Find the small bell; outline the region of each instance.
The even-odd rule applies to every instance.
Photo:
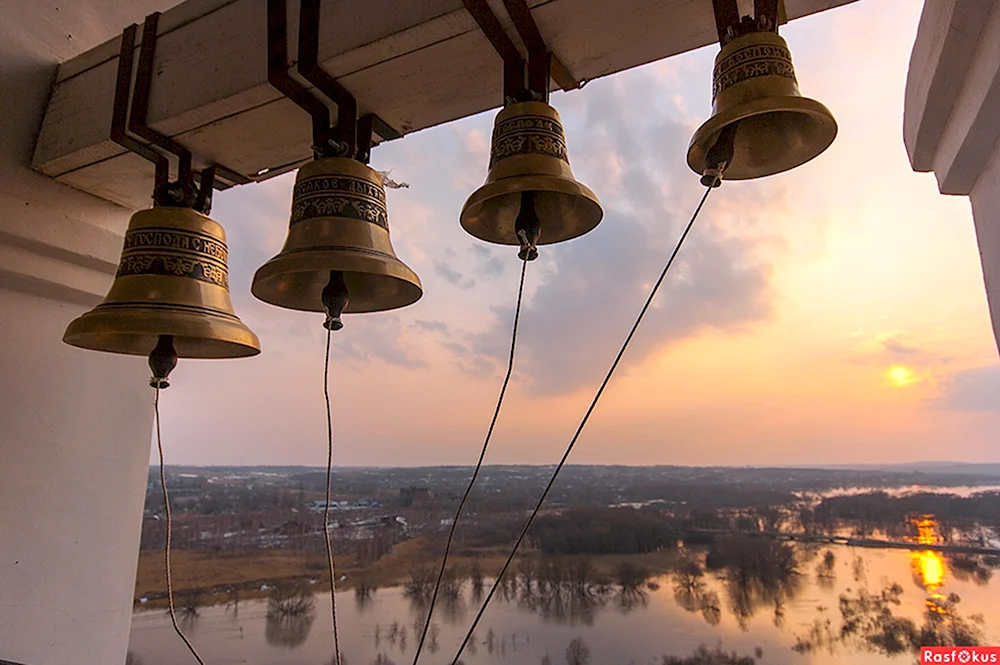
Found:
[[[785,40],[772,31],[760,30],[737,36],[724,46],[716,57],[713,75],[713,114],[694,134],[688,151],[687,162],[699,176],[720,165],[709,163],[709,153],[721,137],[732,142],[731,161],[723,171],[723,180],[741,180],[759,178],[793,169],[816,157],[830,146],[837,134],[837,124],[830,111],[820,102],[800,96],[789,49]]]
[[[164,206],[136,212],[130,220],[116,277],[104,301],[69,324],[62,340],[68,344],[86,349],[125,354],[147,356],[158,346],[164,351],[166,342],[172,344],[176,358],[234,358],[252,356],[260,353],[260,344],[256,335],[235,315],[230,298],[228,279],[228,253],[224,230],[217,222],[190,208]]]
[[[534,234],[538,244],[553,244],[581,236],[595,228],[602,219],[603,211],[595,194],[587,187],[576,180],[571,172],[563,129],[558,113],[550,104],[534,101],[510,103],[496,116],[492,138],[490,166],[486,182],[467,199],[461,213],[460,220],[462,227],[473,236],[492,243],[521,246],[522,258],[538,254],[533,241],[526,244],[520,231],[524,218],[522,207],[531,205],[531,213],[538,221],[538,228]]]
[[[354,159],[334,157],[315,160],[299,168],[294,189],[288,236],[282,250],[258,269],[254,276],[251,289],[254,296],[267,303],[294,310],[326,312],[338,325],[340,313],[374,312],[404,307],[417,301],[422,295],[422,285],[417,275],[396,256],[390,241],[385,191],[381,177],[371,168]],[[334,315],[322,294],[332,280],[346,287],[345,302]]]

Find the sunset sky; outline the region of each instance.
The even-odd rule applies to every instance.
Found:
[[[802,93],[826,103],[839,122],[839,135],[827,153],[794,171],[753,182],[729,182],[714,192],[571,458],[574,463],[774,465],[932,460],[1000,461],[1000,375],[968,198],[939,196],[933,174],[912,173],[902,141],[903,88],[921,0],[866,0],[785,25]],[[600,197],[606,215],[595,231],[571,242],[546,247],[528,268],[515,374],[486,462],[548,464],[558,460],[703,189],[684,161],[689,137],[710,112],[711,69],[718,46],[711,47],[591,82],[579,91],[551,95],[565,123],[573,172]],[[494,110],[384,144],[373,152],[372,165],[411,185],[388,193],[392,240],[397,253],[423,279],[424,297],[413,306],[387,313],[345,316],[345,329],[334,335],[331,373],[336,465],[474,464],[503,378],[520,266],[515,248],[488,245],[465,234],[457,220],[464,199],[485,179]],[[164,447],[170,464],[326,464],[326,432],[322,386],[324,338],[321,315],[290,312],[257,301],[248,293],[253,270],[279,250],[285,237],[294,174],[217,194],[213,215],[228,230],[232,296],[238,315],[261,337],[262,355],[237,361],[181,361],[162,400]]]

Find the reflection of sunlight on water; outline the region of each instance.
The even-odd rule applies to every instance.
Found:
[[[940,614],[948,614],[945,606],[946,596],[938,590],[943,586],[946,574],[946,565],[945,560],[941,553],[929,550],[911,552],[911,563],[915,577],[928,594],[925,603],[927,609],[932,612]],[[916,542],[925,545],[938,544],[941,540],[937,531],[938,523],[930,516],[925,515],[915,519],[913,523],[917,528],[918,532]]]

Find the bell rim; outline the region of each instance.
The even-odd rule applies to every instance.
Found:
[[[589,216],[586,228],[574,234],[546,235],[544,224],[537,245],[551,245],[581,237],[596,228],[603,219],[603,209],[597,196],[591,189],[581,182],[574,179],[556,175],[540,174],[531,176],[531,186],[524,186],[524,178],[505,178],[482,185],[468,197],[460,213],[460,224],[465,231],[478,239],[495,244],[516,246],[521,243],[513,233],[508,237],[492,236],[475,232],[478,227],[471,225],[470,209],[496,197],[528,191],[555,193],[578,197],[591,207],[593,214]],[[544,188],[536,185],[549,185]]]
[[[822,140],[817,144],[822,146],[805,160],[794,165],[779,169],[751,175],[732,175],[724,173],[722,180],[750,180],[778,174],[794,169],[814,159],[827,150],[834,141],[838,133],[838,125],[831,111],[819,101],[811,98],[799,96],[774,96],[753,100],[732,106],[712,116],[697,129],[690,142],[687,157],[688,166],[697,174],[704,175],[705,161],[709,146],[704,145],[710,137],[719,132],[727,125],[736,121],[778,110],[802,114],[819,120]],[[774,108],[774,103],[779,100],[784,105],[779,109]]]
[[[174,335],[178,358],[201,359],[232,359],[256,356],[261,353],[259,337],[236,316],[219,313],[206,315],[213,317],[209,323],[204,314],[131,305],[127,307],[127,325],[112,326],[105,322],[108,318],[121,320],[122,314],[118,307],[98,306],[71,321],[63,335],[63,342],[77,348],[123,355],[147,356],[154,346],[160,335]],[[96,327],[104,327],[102,331],[92,330]],[[207,335],[209,327],[213,332],[212,336]],[[191,326],[185,332],[184,324]],[[199,327],[204,334],[197,335]],[[133,346],[124,345],[128,340]]]
[[[310,248],[296,251],[282,251],[260,266],[254,274],[251,284],[251,294],[260,301],[280,308],[305,312],[323,312],[324,308],[318,294],[314,301],[316,306],[303,306],[299,304],[301,298],[283,298],[275,294],[276,290],[269,285],[271,281],[284,275],[330,271],[329,260],[329,249],[321,250]],[[409,291],[403,301],[388,306],[370,307],[360,307],[357,300],[349,301],[342,313],[347,314],[356,314],[395,310],[412,305],[423,297],[423,286],[419,277],[409,266],[397,257],[381,252],[363,251],[358,248],[337,248],[346,253],[351,253],[361,260],[372,259],[372,271],[362,273],[356,270],[346,270],[345,273],[356,273],[394,280],[404,285],[403,291]],[[376,270],[390,265],[394,270]],[[286,264],[297,267],[289,270]]]

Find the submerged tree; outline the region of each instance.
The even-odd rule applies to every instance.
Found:
[[[703,644],[694,651],[692,655],[683,657],[663,655],[662,660],[662,665],[755,665],[756,661],[752,656],[741,656],[734,652],[725,652],[719,646],[712,650]]]
[[[570,642],[565,652],[565,658],[568,665],[588,665],[590,658],[590,650],[583,638],[577,637]]]
[[[674,573],[675,591],[696,594],[702,591],[704,587],[704,571],[700,563],[694,558],[690,556],[683,556],[678,559],[674,567]]]
[[[835,553],[831,550],[827,550],[824,554],[822,559],[818,564],[816,570],[817,577],[822,579],[824,578],[831,579],[836,576],[835,570],[836,560]]]

